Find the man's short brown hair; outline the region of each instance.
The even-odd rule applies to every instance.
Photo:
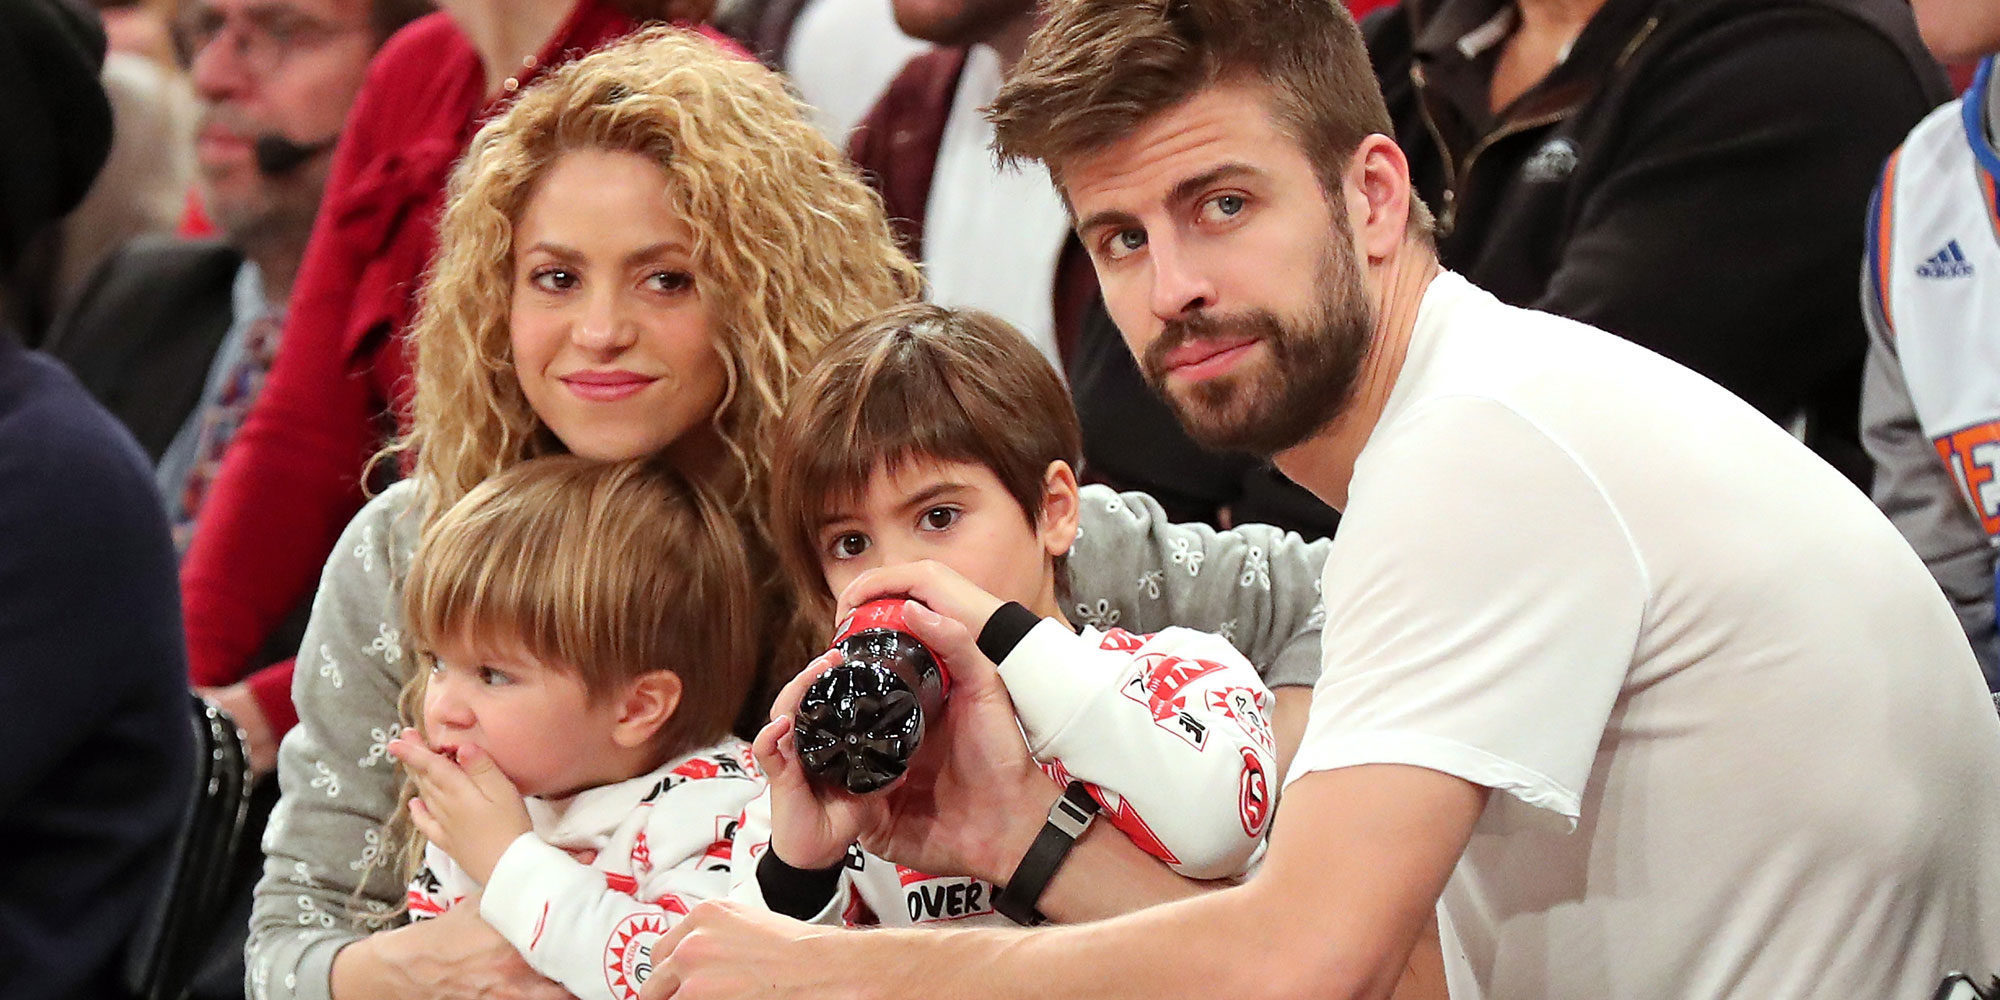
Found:
[[[1002,320],[983,312],[914,304],[894,308],[849,328],[825,349],[798,387],[777,431],[771,465],[772,522],[781,559],[801,599],[817,603],[829,597],[821,567],[818,535],[828,512],[862,497],[876,471],[894,472],[913,462],[965,462],[990,469],[1033,525],[1040,515],[1047,467],[1056,460],[1079,466],[1083,440],[1072,400],[1052,365],[1022,334]]]
[[[1146,121],[1219,82],[1265,87],[1278,125],[1292,135],[1313,164],[1325,192],[1336,193],[1348,158],[1368,134],[1393,134],[1393,128],[1359,30],[1340,0],[1045,0],[1043,20],[989,112],[1001,157],[1045,162],[1060,185],[1063,166],[1131,135]]]

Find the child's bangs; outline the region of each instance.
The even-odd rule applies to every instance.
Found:
[[[854,378],[866,390],[856,394],[808,441],[798,443],[810,456],[801,471],[799,496],[819,498],[818,509],[803,512],[816,523],[831,513],[860,505],[876,473],[895,475],[920,462],[984,462],[994,428],[983,430],[964,405],[956,380],[940,369],[934,357],[896,349],[904,346],[892,338],[871,354]],[[894,378],[882,375],[892,359],[898,362]]]
[[[412,643],[419,649],[434,650],[440,644],[460,644],[476,655],[503,655],[517,650],[551,666],[582,671],[586,686],[595,692],[613,669],[632,653],[620,639],[624,617],[619,611],[592,607],[588,596],[595,586],[588,576],[598,563],[588,554],[591,519],[545,509],[542,516],[526,518],[475,517],[445,526],[425,539],[408,584],[405,605]],[[495,640],[511,643],[511,648],[489,648]]]

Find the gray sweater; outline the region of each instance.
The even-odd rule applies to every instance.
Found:
[[[391,487],[362,510],[344,532],[327,564],[297,662],[293,695],[301,720],[281,744],[278,773],[282,794],[264,838],[265,870],[256,892],[246,959],[249,998],[328,998],[331,961],[341,946],[402,921],[397,909],[407,886],[396,870],[387,822],[397,806],[398,779],[385,745],[399,728],[397,700],[412,663],[400,634],[401,589],[421,525],[415,485],[407,481]],[[1144,633],[1178,625],[1221,634],[1240,648],[1273,686],[1310,685],[1319,673],[1319,577],[1329,546],[1257,524],[1219,532],[1205,526],[1170,524],[1151,497],[1092,486],[1083,488],[1080,532],[1069,561],[1076,621]]]

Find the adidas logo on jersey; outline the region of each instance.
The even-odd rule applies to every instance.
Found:
[[[1942,248],[1917,267],[1916,274],[1921,278],[1947,279],[1972,276],[1974,268],[1966,259],[1955,239],[1950,241]]]

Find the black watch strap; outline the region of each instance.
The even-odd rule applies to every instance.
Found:
[[[995,897],[995,909],[1018,924],[1029,926],[1041,923],[1046,918],[1035,908],[1048,883],[1099,810],[1099,804],[1090,794],[1084,782],[1073,779],[1051,808],[1046,822],[1018,865],[1013,876]]]

